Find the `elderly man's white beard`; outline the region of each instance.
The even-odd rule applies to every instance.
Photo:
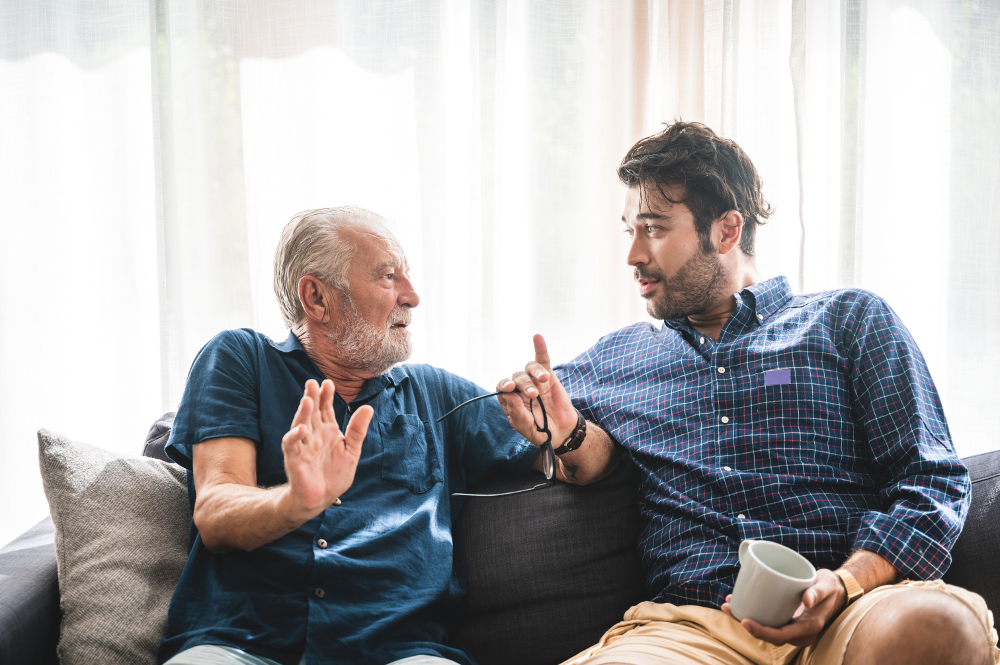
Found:
[[[402,323],[409,324],[411,317],[409,309],[397,308],[390,315],[386,328],[382,329],[368,323],[361,315],[353,301],[345,295],[340,308],[341,320],[341,329],[336,333],[330,334],[329,338],[336,346],[344,363],[377,376],[385,374],[396,364],[407,360],[413,351],[409,331],[404,328],[393,328],[393,324]]]

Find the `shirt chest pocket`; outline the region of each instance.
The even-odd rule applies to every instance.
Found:
[[[379,423],[383,449],[382,478],[391,483],[408,488],[416,494],[427,492],[435,483],[444,482],[440,454],[434,441],[428,441],[423,423],[418,416],[405,414],[396,416],[392,423]]]

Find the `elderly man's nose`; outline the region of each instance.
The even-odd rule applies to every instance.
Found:
[[[398,303],[400,306],[409,307],[414,307],[418,306],[420,302],[420,298],[413,286],[407,279],[405,287],[399,294]]]

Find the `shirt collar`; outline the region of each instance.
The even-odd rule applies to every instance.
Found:
[[[274,341],[269,337],[267,337],[267,341],[277,350],[284,353],[291,353],[295,351],[300,351],[304,353],[306,352],[293,332],[289,331],[288,336],[284,342],[279,343]]]
[[[755,315],[761,323],[769,318],[783,307],[794,296],[788,278],[784,276],[778,276],[752,285],[739,293],[753,309]]]
[[[794,295],[787,277],[779,276],[751,285],[735,295],[744,301],[751,309],[755,318],[762,323],[787,303]],[[686,317],[664,320],[664,326],[677,330],[686,329],[690,327]]]

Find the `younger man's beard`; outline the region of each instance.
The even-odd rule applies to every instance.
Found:
[[[355,303],[346,293],[342,295],[340,309],[341,330],[329,335],[330,341],[334,343],[339,350],[345,362],[374,376],[380,376],[388,372],[396,364],[407,360],[413,351],[409,330],[391,327],[397,323],[409,323],[411,317],[409,309],[397,308],[390,316],[385,329],[381,329],[367,322],[361,315]]]
[[[637,280],[641,277],[659,280],[662,287],[662,294],[647,299],[647,311],[652,317],[660,320],[681,318],[704,313],[708,309],[724,295],[723,291],[726,287],[726,272],[714,252],[707,252],[702,249],[694,255],[669,279],[665,280],[659,271],[647,268],[636,267],[634,275]]]

